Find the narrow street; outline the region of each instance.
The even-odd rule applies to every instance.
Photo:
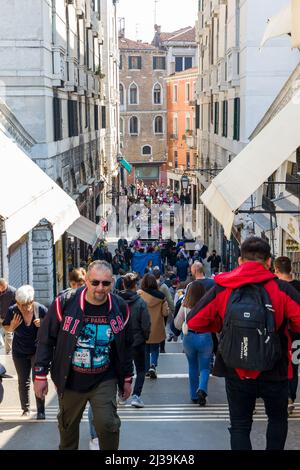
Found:
[[[208,404],[203,408],[190,403],[188,391],[187,364],[185,356],[182,352],[182,343],[166,343],[166,354],[161,354],[159,358],[158,380],[146,379],[143,395],[145,409],[136,409],[128,405],[119,407],[119,414],[122,420],[120,450],[229,450],[229,419],[223,379],[210,376]],[[4,450],[57,450],[59,438],[56,417],[58,409],[57,399],[53,384],[49,382],[49,393],[46,400],[46,418],[45,422],[20,418],[21,412],[18,395],[16,373],[13,366],[11,357],[1,354],[0,360],[7,367],[7,373],[13,377],[4,379],[5,394],[0,409],[0,448]],[[253,425],[252,436],[253,449],[264,449],[266,420],[262,403],[258,403]],[[300,401],[298,396],[295,410],[289,421],[289,433],[285,449],[299,450],[300,434],[299,424],[300,416]],[[86,409],[81,423],[80,434],[80,450],[88,450],[89,434],[87,411]],[[32,405],[32,417],[35,418],[35,409]],[[31,403],[34,404],[34,398],[31,392]]]

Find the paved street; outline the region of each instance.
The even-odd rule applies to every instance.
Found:
[[[153,450],[172,449],[176,450],[201,449],[229,449],[228,416],[228,408],[226,402],[223,380],[211,376],[209,387],[209,402],[204,409],[190,403],[188,392],[187,365],[181,343],[167,343],[167,353],[159,356],[159,372],[157,381],[146,380],[143,396],[146,405],[144,409],[137,410],[129,405],[120,407],[119,411],[122,421],[121,443],[120,450]],[[57,414],[57,399],[52,382],[47,399],[46,414],[47,418],[44,422],[20,418],[21,413],[17,388],[17,380],[11,357],[0,355],[0,361],[4,363],[11,378],[4,379],[5,395],[0,410],[0,448],[8,450],[20,450],[57,449],[58,445]],[[262,403],[258,403],[253,427],[252,440],[254,449],[264,449],[266,420]],[[299,427],[300,413],[300,401],[298,397],[295,411],[289,423],[289,434],[286,449],[300,449],[300,431]],[[89,438],[87,412],[85,412],[81,426],[80,450],[87,450]],[[35,409],[32,407],[32,417],[35,418]],[[34,400],[32,395],[32,405]]]

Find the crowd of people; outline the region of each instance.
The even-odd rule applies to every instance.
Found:
[[[183,242],[150,243],[143,246],[139,240],[130,245],[121,238],[113,255],[106,246],[98,246],[86,271],[82,267],[72,270],[69,276],[70,288],[59,294],[48,309],[35,301],[33,287],[24,285],[15,291],[4,279],[0,279],[0,309],[6,354],[12,349],[13,361],[17,372],[22,413],[25,418],[29,413],[29,399],[30,373],[33,373],[38,419],[45,419],[45,396],[48,391],[47,377],[49,369],[59,397],[59,415],[60,449],[77,449],[79,441],[79,426],[85,407],[89,403],[90,449],[115,450],[119,447],[120,420],[116,408],[127,403],[138,409],[145,406],[142,396],[145,379],[157,380],[160,354],[165,353],[165,341],[181,341],[188,362],[190,399],[193,404],[203,407],[208,403],[210,373],[225,378],[231,425],[230,436],[232,449],[251,449],[250,434],[256,399],[260,397],[264,400],[268,422],[266,449],[283,449],[287,434],[288,416],[293,410],[298,384],[298,363],[290,361],[300,335],[300,281],[293,279],[291,261],[286,257],[278,257],[272,267],[270,247],[266,241],[253,236],[242,244],[238,267],[230,273],[221,273],[221,258],[214,249],[210,255],[206,245],[202,243],[189,253]],[[134,252],[152,253],[159,250],[162,260],[162,268],[149,263],[142,274],[133,271],[131,265]],[[243,357],[235,358],[239,335],[237,327],[252,340],[260,327],[254,322],[265,317],[266,324],[265,331],[260,333],[265,340],[256,344],[255,355],[251,343],[243,347]],[[252,322],[243,324],[253,313],[255,317]],[[248,355],[255,368],[247,367]]]

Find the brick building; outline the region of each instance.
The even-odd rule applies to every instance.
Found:
[[[166,52],[146,43],[127,39],[121,35],[119,39],[120,59],[120,124],[122,153],[133,166],[134,170],[127,178],[128,183],[134,182],[135,178],[142,180],[146,183],[154,181],[161,182],[166,181],[166,130],[167,126],[166,117],[166,84],[164,80],[166,76]]]

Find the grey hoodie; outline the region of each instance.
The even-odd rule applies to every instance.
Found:
[[[134,339],[133,343],[133,347],[135,347],[146,342],[148,339],[150,334],[151,322],[146,302],[135,292],[130,290],[126,290],[118,293],[118,294],[128,305],[130,309],[132,330]]]

